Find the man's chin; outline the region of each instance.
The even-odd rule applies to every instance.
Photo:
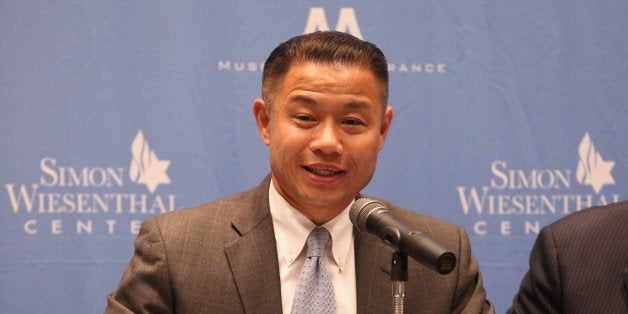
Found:
[[[308,197],[307,203],[311,206],[322,208],[326,208],[335,209],[341,208],[343,209],[347,207],[353,199],[348,197],[328,197],[320,198],[325,193],[323,192],[312,197]]]

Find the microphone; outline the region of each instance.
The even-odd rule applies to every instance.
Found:
[[[437,242],[426,235],[413,229],[413,227],[399,219],[393,212],[389,210],[382,204],[376,201],[365,198],[361,198],[356,200],[351,207],[349,215],[352,223],[361,231],[374,237],[397,250],[404,252],[418,262],[444,275],[450,273],[454,268],[456,264],[456,258],[454,254]]]

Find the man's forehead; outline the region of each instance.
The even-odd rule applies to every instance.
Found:
[[[354,63],[346,63],[334,61],[332,62],[320,62],[308,61],[302,62],[294,61],[289,67],[287,73],[288,73],[296,69],[311,69],[326,68],[330,68],[338,70],[347,69],[360,70],[367,71],[372,73],[372,70],[367,66],[362,64]]]

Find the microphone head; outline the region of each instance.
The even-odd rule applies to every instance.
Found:
[[[379,202],[366,198],[358,198],[350,208],[349,217],[352,223],[361,231],[365,233],[368,233],[366,229],[366,221],[368,217],[373,210],[380,209],[386,209],[384,205]]]

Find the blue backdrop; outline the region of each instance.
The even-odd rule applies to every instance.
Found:
[[[290,37],[320,28],[346,31],[378,45],[389,58],[391,104],[397,112],[374,178],[365,192],[385,198],[404,207],[457,223],[467,230],[484,276],[488,296],[501,314],[507,309],[526,269],[530,249],[541,226],[582,208],[626,199],[628,184],[628,36],[628,3],[624,1],[305,1],[0,1],[0,250],[0,311],[8,313],[98,313],[105,308],[106,294],[115,288],[133,252],[132,244],[142,221],[149,216],[184,207],[189,207],[256,186],[269,171],[267,148],[260,142],[251,109],[253,100],[260,96],[261,67],[272,48]]]

